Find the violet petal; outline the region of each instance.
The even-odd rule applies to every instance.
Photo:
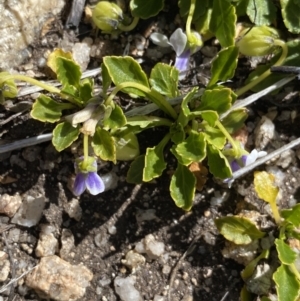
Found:
[[[178,57],[176,57],[175,65],[174,65],[180,72],[181,73],[179,77],[180,79],[184,78],[186,72],[189,68],[190,52],[190,50],[188,50],[184,52]]]
[[[241,160],[241,161],[244,167],[245,166],[247,165],[247,162],[249,155],[243,155],[240,160]]]
[[[177,28],[170,37],[169,42],[170,44],[173,48],[176,53],[177,58],[178,57],[182,55],[186,47],[187,43],[187,37],[186,35],[181,28]]]
[[[105,188],[104,183],[100,176],[95,172],[90,172],[87,174],[86,181],[86,187],[90,194],[95,195],[96,195],[103,192]]]
[[[245,166],[247,166],[253,163],[257,160],[258,156],[258,152],[255,148],[254,150],[252,150],[250,154],[247,157],[245,164]]]
[[[232,172],[234,172],[240,169],[241,169],[241,167],[236,160],[233,160],[230,164],[230,165]]]
[[[151,34],[150,37],[149,37],[152,42],[157,45],[161,47],[172,47],[172,46],[169,42],[168,38],[164,35],[160,33],[155,32]]]
[[[78,196],[82,194],[85,191],[86,187],[86,175],[82,173],[78,173],[76,176],[74,183],[73,190],[74,195]]]

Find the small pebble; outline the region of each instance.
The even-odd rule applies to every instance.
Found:
[[[190,277],[189,276],[187,272],[184,272],[182,276],[183,281],[184,280],[186,280]]]
[[[108,233],[112,235],[116,234],[117,232],[117,228],[114,226],[110,226],[108,229]]]
[[[171,271],[171,267],[167,265],[164,265],[162,271],[162,273],[167,275],[170,274]]]

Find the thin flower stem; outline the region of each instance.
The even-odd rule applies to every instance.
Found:
[[[235,93],[238,97],[240,96],[257,85],[259,83],[269,76],[271,73],[270,67],[268,70],[267,70],[254,80],[250,82],[250,83],[236,91]],[[282,49],[282,53],[280,57],[276,63],[272,66],[278,66],[282,64],[286,58],[288,53],[288,48],[285,42],[281,40],[277,39],[274,40],[274,45],[276,46],[280,46]]]
[[[131,24],[126,26],[126,25],[121,24],[123,23],[119,23],[118,28],[123,31],[125,32],[130,31],[134,29],[138,23],[139,19],[139,17],[134,17],[134,18]]]
[[[5,76],[2,78],[0,78],[0,82],[4,82],[8,80],[18,80],[26,82],[39,87],[51,93],[59,94],[61,98],[62,98],[78,106],[79,106],[83,105],[68,95],[63,94],[59,89],[51,85],[46,84],[35,79],[24,75],[17,74],[15,75],[9,75]]]
[[[275,221],[278,226],[282,223],[281,217],[279,212],[278,207],[276,203],[276,200],[273,202],[268,203],[270,204],[273,215]]]
[[[131,82],[126,82],[121,84],[120,84],[114,88],[114,89],[106,100],[105,103],[106,106],[112,105],[113,101],[113,99],[118,92],[125,88],[135,88],[143,92],[161,109],[175,119],[177,118],[177,114],[175,110],[174,109],[163,96],[154,90],[152,90],[147,87],[142,85],[142,84]]]
[[[231,136],[226,129],[218,119],[216,122],[216,125],[219,129],[224,135],[227,139],[231,145],[234,153],[236,157],[240,157],[240,151],[238,147],[237,148],[237,143],[235,141]]]
[[[192,21],[195,8],[195,6],[196,0],[191,0],[191,1],[188,17],[186,23],[186,34],[188,38],[189,41],[193,41],[192,40],[191,25]]]
[[[89,152],[88,154],[89,143],[88,145],[89,141],[89,135],[85,134],[83,140],[83,148],[84,156],[83,165],[82,163],[83,168],[86,168],[88,163],[88,156]]]
[[[11,79],[15,80],[19,80],[24,81],[36,86],[40,87],[45,90],[51,93],[55,93],[60,94],[60,90],[59,89],[55,87],[41,82],[33,78],[23,75],[18,74],[16,75],[8,75],[2,78],[1,81],[5,81],[4,82]]]

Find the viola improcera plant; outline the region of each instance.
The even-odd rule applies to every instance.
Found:
[[[231,177],[231,169],[223,149],[228,141],[232,146],[231,157],[240,157],[244,151],[231,137],[230,133],[238,129],[243,123],[247,115],[244,109],[233,112],[221,122],[219,116],[231,107],[236,98],[234,92],[228,88],[212,84],[200,95],[198,89],[193,89],[184,96],[179,111],[173,108],[167,99],[181,96],[178,88],[179,72],[177,68],[161,63],[156,64],[148,78],[137,62],[132,57],[104,57],[102,68],[103,92],[99,95],[93,95],[93,81],[89,79],[80,80],[81,72],[79,67],[73,60],[70,54],[58,49],[51,54],[48,60],[48,65],[56,74],[62,85],[61,89],[55,88],[23,76],[4,73],[0,74],[0,82],[12,85],[13,79],[20,79],[40,86],[44,89],[58,96],[54,98],[41,93],[33,105],[31,113],[32,117],[43,122],[55,123],[52,142],[57,151],[63,151],[81,136],[83,140],[83,158],[76,159],[75,167],[77,174],[74,189],[74,194],[79,195],[86,189],[93,194],[103,192],[103,184],[95,169],[95,156],[102,160],[115,162],[119,159],[126,160],[134,160],[129,171],[127,179],[132,183],[148,182],[155,178],[161,176],[166,167],[164,153],[169,149],[178,161],[178,165],[171,180],[170,187],[171,195],[177,205],[185,210],[190,210],[192,206],[196,184],[196,178],[189,168],[190,164],[202,162],[206,159],[210,170],[213,175],[224,180]],[[162,117],[141,115],[126,118],[124,112],[114,101],[115,95],[120,91],[134,97],[144,98],[155,104],[163,113]],[[166,134],[158,145],[147,149],[146,154],[140,155],[138,141],[136,135],[144,130],[160,126],[166,127]],[[225,51],[215,60],[214,64],[225,55],[233,59],[232,48]],[[221,73],[223,79],[232,76],[233,72],[228,70]],[[108,94],[108,88],[114,83],[113,91]],[[93,153],[89,153],[89,145],[93,148]],[[238,59],[236,53],[234,60]]]

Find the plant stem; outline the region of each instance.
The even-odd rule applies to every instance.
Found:
[[[241,156],[241,152],[239,147],[237,147],[237,143],[235,141],[228,132],[219,120],[217,120],[216,123],[216,125],[219,129],[224,135],[230,143],[232,147],[233,151],[233,152],[235,155],[235,157],[239,157]]]
[[[138,83],[130,82],[126,82],[116,86],[109,96],[106,100],[105,103],[106,106],[112,105],[113,99],[118,92],[125,88],[135,88],[145,93],[148,98],[153,101],[156,105],[166,113],[175,119],[177,118],[177,114],[174,109],[167,101],[163,96],[154,90],[152,90],[149,88]]]
[[[9,75],[5,76],[2,78],[0,78],[0,82],[4,82],[8,80],[18,80],[26,82],[39,87],[51,93],[59,94],[61,98],[62,98],[78,106],[82,106],[82,104],[78,101],[75,99],[74,99],[68,95],[63,94],[59,89],[53,86],[46,84],[35,79],[24,75],[17,74],[15,75]]]
[[[282,220],[279,212],[278,207],[276,203],[276,200],[273,201],[275,202],[271,202],[268,204],[270,204],[273,215],[275,221],[278,226],[282,223]]]
[[[126,25],[121,24],[123,23],[119,23],[118,28],[123,31],[125,32],[126,31],[130,31],[134,29],[138,23],[139,19],[139,17],[134,17],[134,19],[133,19],[131,24],[126,26]]]
[[[83,163],[82,165],[84,169],[86,169],[88,162],[88,152],[89,144],[88,146],[89,135],[85,134],[84,133],[83,142],[83,146],[84,158]]]
[[[267,70],[255,79],[249,83],[245,86],[241,88],[235,92],[238,97],[245,93],[246,92],[251,89],[266,78],[271,74],[271,72],[270,68]],[[288,53],[288,47],[287,47],[285,42],[281,40],[277,39],[274,40],[274,45],[279,46],[282,48],[282,53],[280,57],[276,63],[272,66],[278,66],[282,64],[286,58]]]
[[[11,79],[16,80],[27,82],[33,85],[38,86],[47,91],[51,93],[55,93],[60,94],[60,90],[57,88],[47,84],[41,82],[37,80],[30,77],[23,75],[18,74],[14,75],[8,75],[3,77],[5,78],[1,78],[1,81],[5,81],[4,82]]]
[[[193,41],[192,40],[191,25],[192,21],[195,8],[195,4],[196,2],[195,0],[191,0],[191,4],[190,5],[188,17],[186,23],[186,34],[188,38],[189,41]]]

